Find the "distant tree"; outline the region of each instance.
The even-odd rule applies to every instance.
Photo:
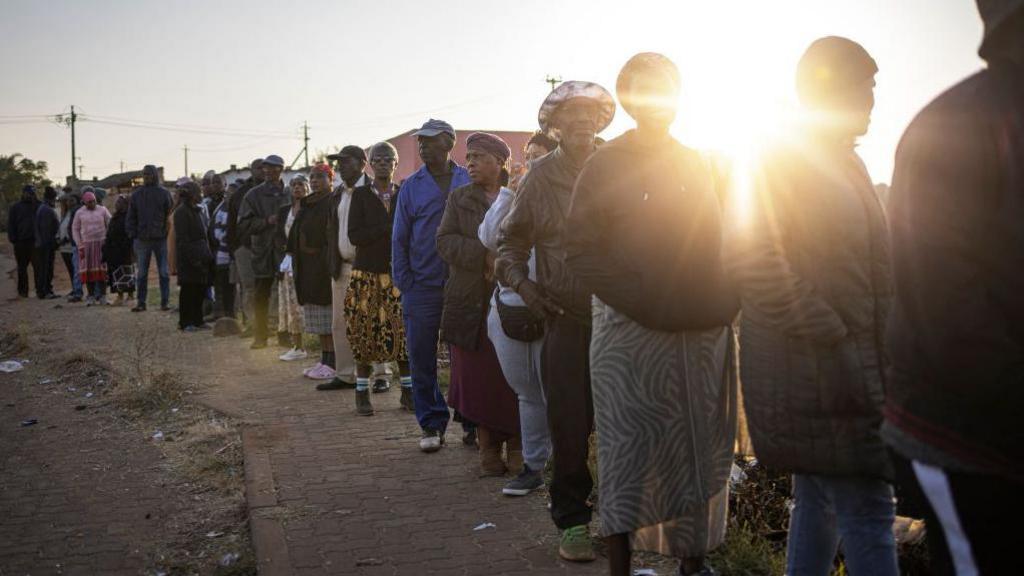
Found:
[[[37,188],[41,188],[52,183],[46,174],[48,167],[46,161],[34,161],[17,152],[11,155],[0,155],[0,227],[6,227],[8,206],[20,199],[23,187],[27,184],[34,184]]]

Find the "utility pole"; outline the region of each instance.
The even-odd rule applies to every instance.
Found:
[[[124,174],[123,173],[125,172],[125,164],[123,160],[121,160],[120,163],[120,173]]]
[[[59,124],[62,124],[70,128],[71,136],[71,157],[72,179],[77,181],[78,172],[76,172],[76,163],[77,157],[76,153],[75,130],[75,124],[78,118],[73,105],[70,106],[70,114],[59,114],[55,117],[55,121]]]
[[[78,174],[82,176],[84,179],[84,164],[78,164]]]
[[[184,163],[185,177],[189,177],[188,160],[188,147],[186,144],[183,148],[184,154]]]
[[[305,162],[305,167],[308,168],[309,167],[308,152],[308,144],[309,140],[308,131],[308,123],[304,120],[303,129],[303,134],[304,146],[303,150]]]
[[[547,75],[544,81],[551,85],[551,89],[553,92],[557,84],[562,82],[562,78],[560,76],[556,77],[549,75]]]

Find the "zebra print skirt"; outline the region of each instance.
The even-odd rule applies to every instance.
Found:
[[[593,312],[593,332],[590,358],[597,444],[601,535],[631,533],[633,548],[681,558],[703,555],[724,541],[727,513],[728,485],[737,427],[737,368],[735,336],[730,327],[675,333],[660,332],[647,329],[595,298]]]

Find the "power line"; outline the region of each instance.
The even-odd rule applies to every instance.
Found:
[[[265,136],[269,135],[290,136],[297,136],[298,130],[268,130],[187,124],[142,120],[94,114],[87,114],[84,118],[94,122],[158,129],[203,133],[212,133],[226,135],[251,136]]]

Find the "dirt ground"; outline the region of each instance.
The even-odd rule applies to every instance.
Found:
[[[135,320],[128,317],[128,309],[92,308],[59,300],[16,299],[9,251],[0,252],[0,361],[21,360],[25,369],[0,377],[0,575],[53,574],[255,574],[244,492],[243,463],[237,421],[191,401],[203,384],[178,372],[167,372],[155,359],[175,332],[172,318],[165,313]],[[142,323],[135,339],[115,328],[119,320]],[[58,292],[69,290],[63,268],[58,268],[54,286]]]

